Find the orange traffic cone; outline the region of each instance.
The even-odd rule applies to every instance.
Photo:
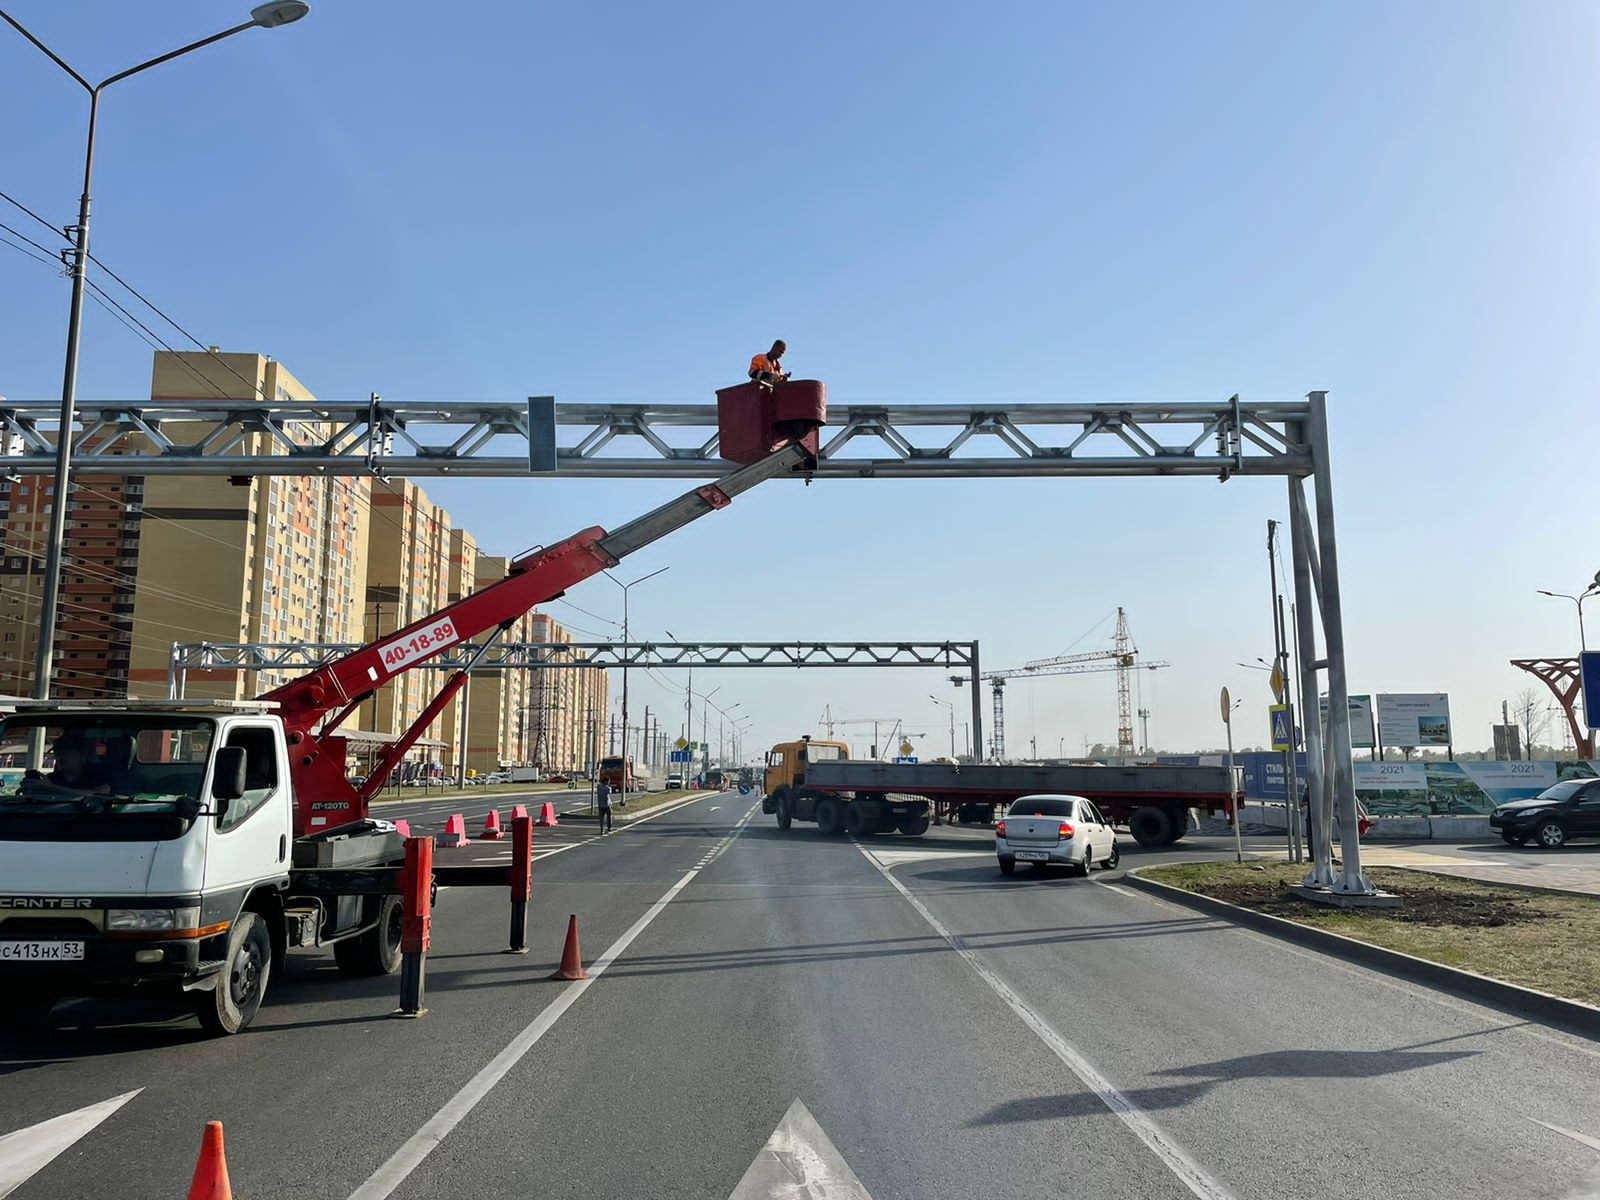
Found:
[[[395,825],[396,831],[402,838],[407,838],[412,837],[408,821],[404,819],[397,819],[392,823]]]
[[[570,915],[561,966],[550,978],[554,980],[580,980],[590,978],[583,966],[579,944],[577,920],[576,915]]]
[[[545,801],[541,806],[539,818],[533,823],[541,827],[553,827],[559,825],[556,815],[553,802]]]
[[[521,804],[515,804],[511,811],[511,821],[514,822],[519,818],[524,818],[528,816],[527,810],[525,806]]]
[[[480,836],[481,840],[497,840],[503,838],[504,834],[498,809],[491,809],[487,814],[484,828]]]
[[[210,1121],[205,1127],[200,1154],[188,1194],[188,1200],[233,1200],[224,1153],[223,1125],[218,1121]]]

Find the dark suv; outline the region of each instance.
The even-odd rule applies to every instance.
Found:
[[[1513,802],[1495,809],[1490,816],[1490,826],[1499,830],[1506,843],[1520,846],[1532,839],[1540,846],[1552,849],[1564,846],[1570,838],[1600,837],[1600,779],[1575,779],[1560,782],[1534,797]]]

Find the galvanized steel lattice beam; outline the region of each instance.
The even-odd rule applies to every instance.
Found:
[[[523,402],[384,402],[261,402],[170,400],[82,402],[73,452],[76,472],[105,475],[353,475],[526,477],[531,474],[604,477],[700,477],[722,473],[715,406],[700,404],[553,404],[547,396]],[[1306,401],[1250,403],[1234,397],[1216,403],[847,405],[831,407],[816,473],[820,477],[1143,476],[1309,475],[1314,461],[1301,433],[1311,413]],[[0,403],[0,466],[15,475],[51,474],[58,419],[54,403]],[[555,427],[554,473],[530,468],[546,461],[552,409]]]

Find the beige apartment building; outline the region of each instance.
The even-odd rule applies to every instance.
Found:
[[[360,643],[391,633],[506,575],[507,559],[479,555],[476,542],[418,487],[406,481],[290,476],[112,478],[91,475],[73,486],[52,691],[64,698],[166,696],[174,642]],[[432,722],[412,759],[456,769],[463,744],[471,768],[490,771],[502,763],[532,763],[562,770],[580,769],[603,749],[607,691],[603,669],[483,672]],[[0,694],[28,694],[37,652],[45,545],[56,496],[52,479],[0,481]],[[151,398],[235,403],[313,401],[316,397],[281,364],[258,354],[163,351],[153,357]],[[373,696],[345,726],[359,742],[380,743],[407,729],[446,681],[443,672],[415,669]],[[296,671],[189,671],[187,696],[244,700],[298,676]],[[572,641],[548,615],[530,613],[504,634],[505,641]],[[268,456],[285,450],[265,434],[243,437],[231,454]],[[309,442],[327,435],[326,425],[308,423],[290,435]],[[172,435],[200,440],[212,427],[196,423],[192,430],[169,425]]]
[[[160,476],[145,479],[135,547],[137,582],[131,598],[131,650],[127,675],[128,695],[142,697],[166,696],[173,642],[348,642],[362,639],[361,600],[365,587],[371,485],[367,479],[296,476],[226,478]],[[254,353],[157,352],[152,377],[152,398],[289,402],[315,399],[281,364]],[[253,697],[292,678],[295,672],[189,672],[187,695],[231,699]],[[244,438],[232,452],[259,456],[283,452],[266,434]],[[296,431],[306,441],[324,435],[322,426]]]

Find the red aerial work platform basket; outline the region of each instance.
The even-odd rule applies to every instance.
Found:
[[[752,381],[717,391],[719,427],[719,454],[725,460],[745,464],[757,462],[793,442],[805,448],[814,463],[819,449],[819,429],[826,423],[826,385],[817,380],[787,380],[768,387]]]

